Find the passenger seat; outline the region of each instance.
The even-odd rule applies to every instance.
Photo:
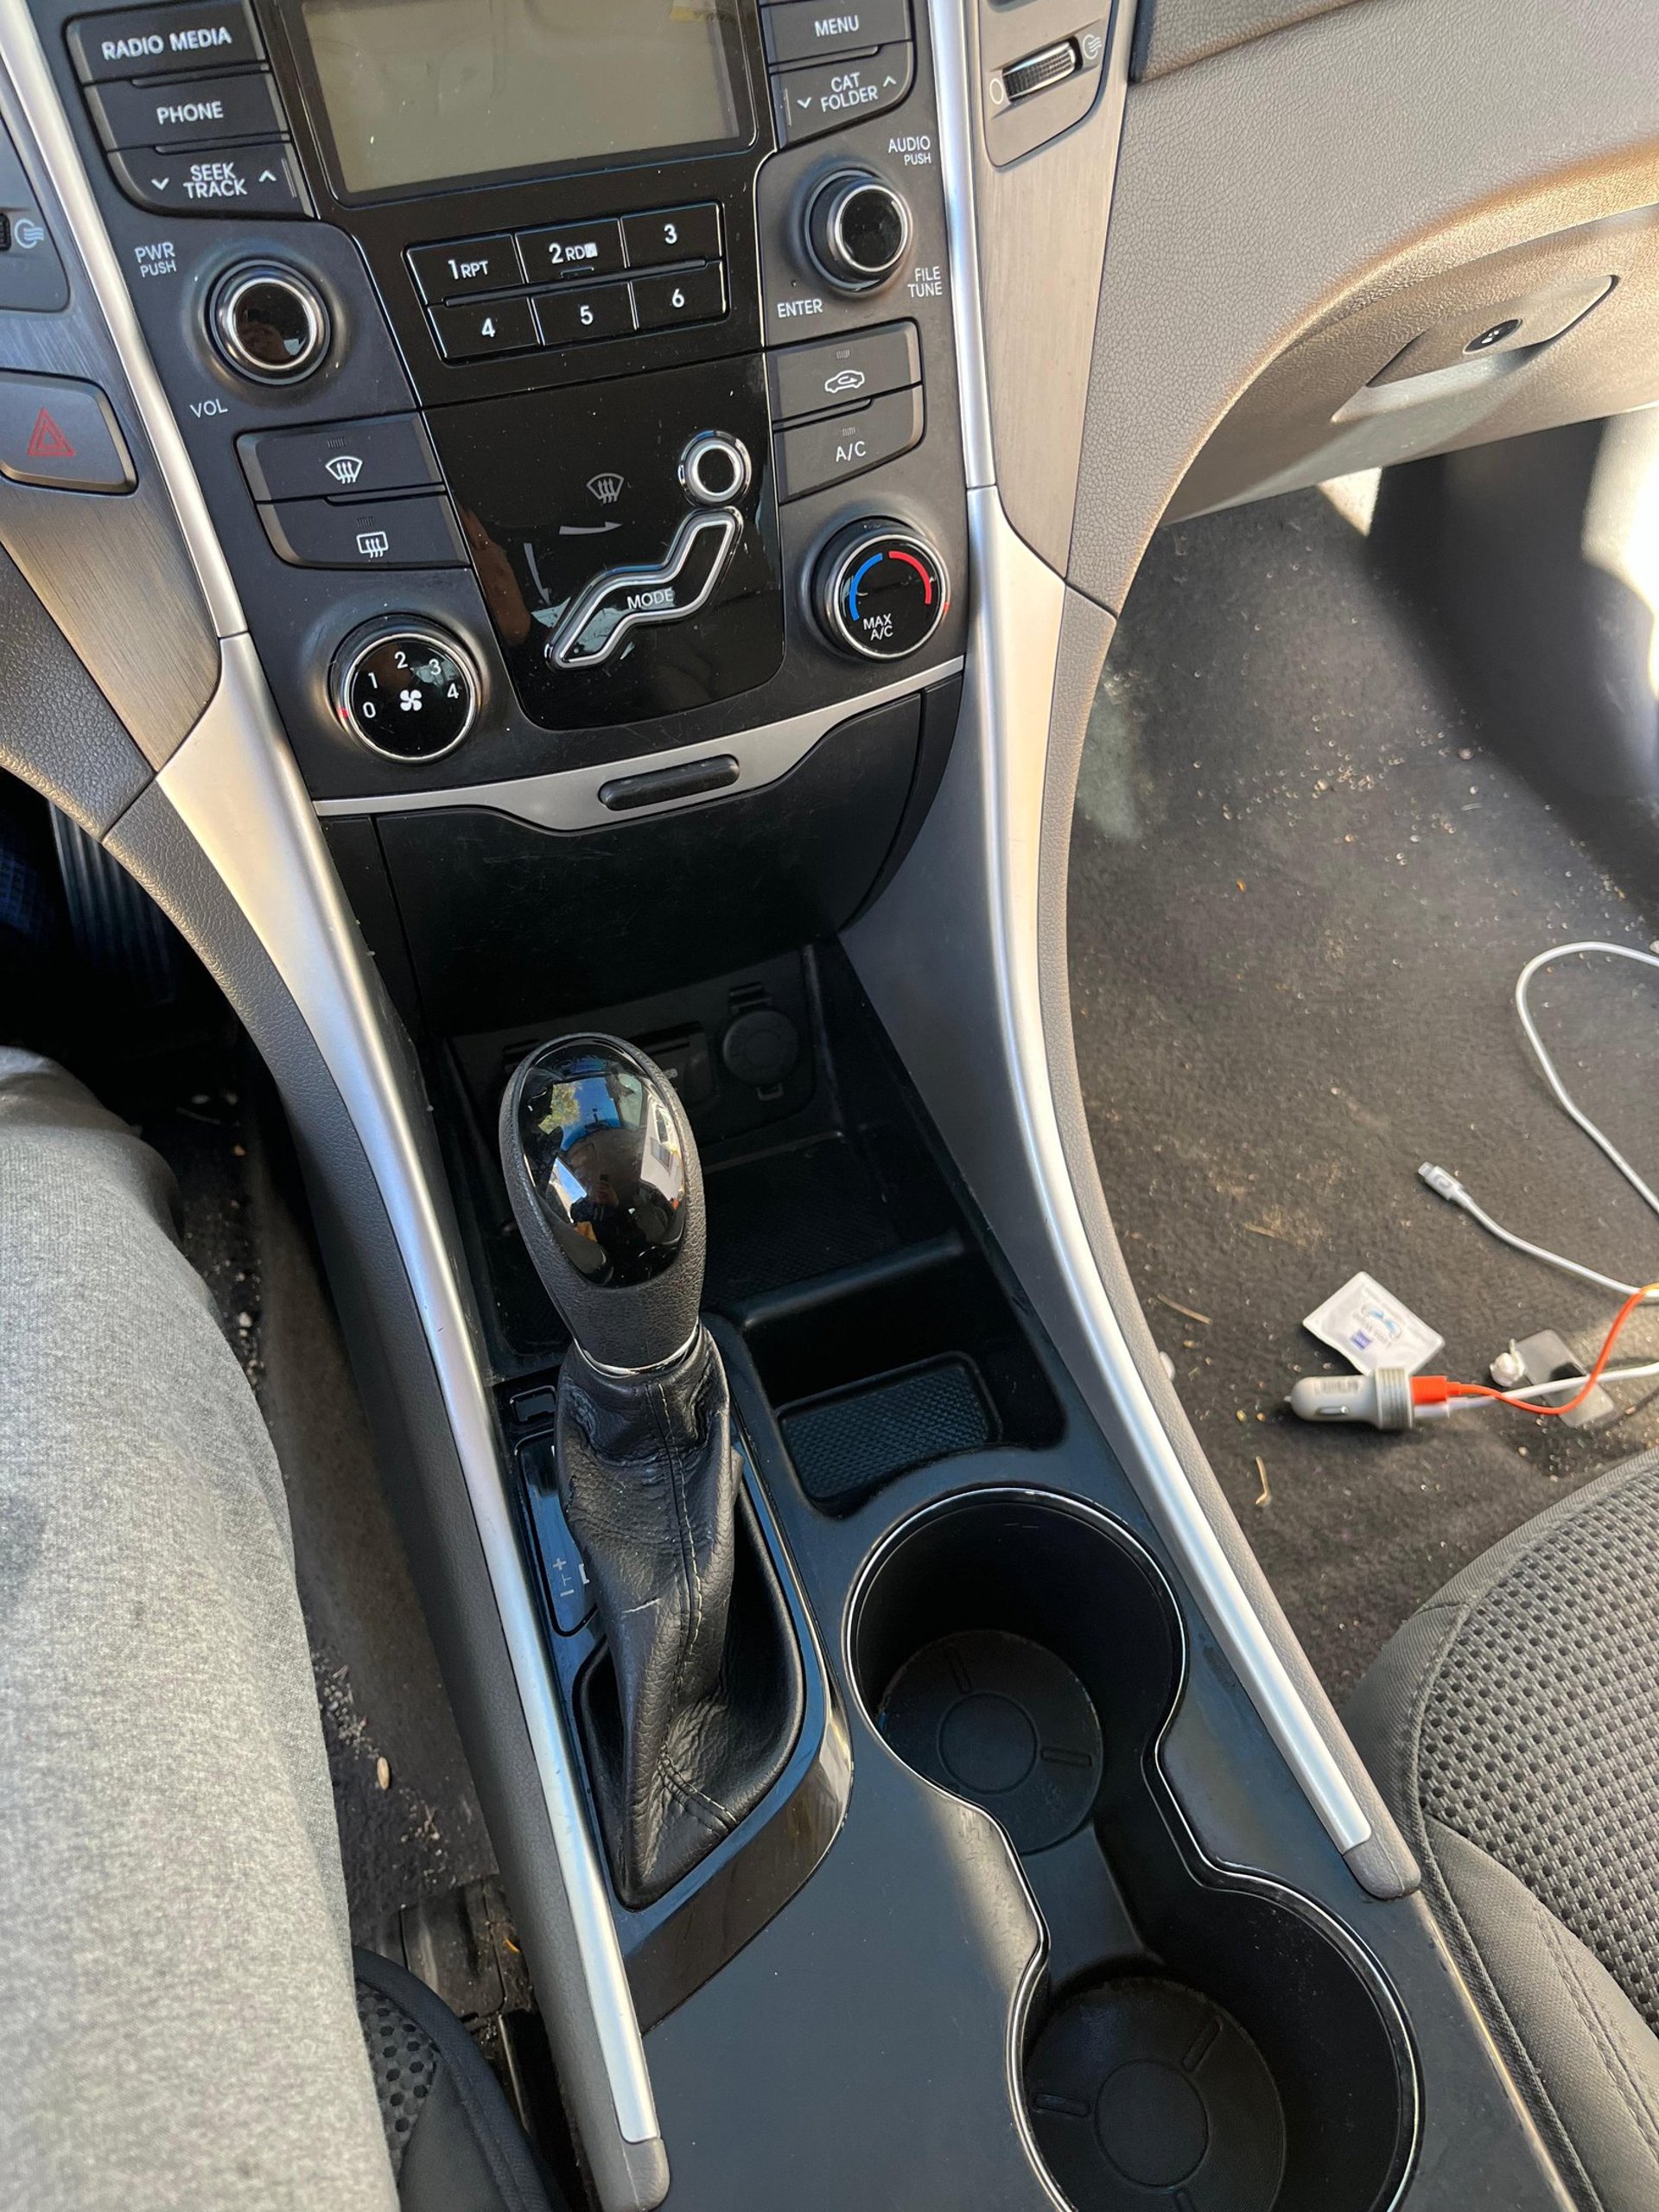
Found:
[[[1422,1861],[1427,1895],[1534,2114],[1578,2199],[1602,2212],[1651,2212],[1659,2202],[1659,1451],[1637,1458],[1539,1515],[1471,1565],[1400,1629],[1360,1684],[1347,1719],[1355,1740]]]
[[[442,2001],[404,1967],[360,1949],[353,1955],[359,2016],[366,2045],[402,2212],[556,2212],[558,2204],[493,2071],[462,2024]]]

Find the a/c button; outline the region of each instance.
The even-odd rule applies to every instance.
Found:
[[[858,411],[782,429],[775,439],[779,499],[786,500],[855,476],[907,451],[921,442],[924,427],[923,396],[921,386],[878,397]]]
[[[86,493],[120,493],[130,491],[137,482],[130,459],[105,393],[94,384],[20,373],[0,373],[0,472],[16,482]]]

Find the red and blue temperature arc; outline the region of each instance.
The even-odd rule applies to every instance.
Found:
[[[856,570],[849,581],[847,596],[849,611],[854,621],[859,620],[858,592],[864,577],[884,560],[893,560],[905,563],[914,569],[923,580],[925,606],[931,606],[934,595],[934,579],[925,564],[912,554],[899,549],[890,548],[874,554]]]

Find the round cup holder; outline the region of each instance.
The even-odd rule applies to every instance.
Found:
[[[1065,1984],[1039,1983],[1023,2030],[1027,2141],[1077,2212],[1372,2212],[1391,2201],[1408,2166],[1415,2135],[1415,2074],[1400,2011],[1367,1954],[1319,1909],[1279,1885],[1210,1863],[1191,1834],[1159,1766],[1158,1746],[1179,1698],[1185,1657],[1179,1615],[1163,1572],[1131,1534],[1087,1503],[1044,1491],[981,1489],[938,1502],[893,1531],[865,1566],[848,1615],[849,1669],[864,1709],[892,1751],[922,1777],[995,1818],[1020,1859]]]

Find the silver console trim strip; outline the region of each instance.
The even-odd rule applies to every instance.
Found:
[[[964,439],[970,456],[969,526],[975,588],[963,716],[950,768],[928,829],[876,909],[849,934],[849,949],[1017,1268],[1024,1258],[1056,1274],[1090,1359],[1076,1377],[1158,1523],[1279,1749],[1338,1848],[1345,1854],[1369,1840],[1371,1823],[1256,1611],[1191,1483],[1141,1377],[1100,1274],[1067,1160],[1052,1087],[1040,994],[1039,886],[1047,747],[1066,584],[1014,533],[996,494],[974,226],[972,116],[966,12],[976,0],[926,0],[935,48]],[[931,891],[916,889],[953,817],[958,847],[974,841],[991,975],[969,948],[971,996],[985,1004],[943,1014],[937,973],[919,995],[913,974],[915,944],[956,933],[939,927],[938,851]],[[997,1189],[1009,1198],[1006,1137],[996,1157],[981,1157],[974,1126],[954,1128],[966,1028],[981,1019],[1014,1115],[1033,1208],[1012,1220]],[[1123,68],[1121,20],[1109,66]]]
[[[518,1543],[489,1402],[448,1247],[418,1147],[405,1085],[394,1064],[355,928],[250,639],[226,640],[221,687],[199,723],[158,776],[158,785],[217,870],[259,938],[312,1033],[365,1150],[410,1277],[463,1471],[542,1786],[621,2136],[635,2145],[658,2136],[655,2107],[626,1970]]]
[[[894,702],[961,673],[965,663],[958,657],[864,694],[774,723],[709,739],[702,742],[583,767],[496,782],[314,802],[319,817],[332,818],[469,807],[499,812],[550,830],[573,831],[622,824],[710,803],[709,793],[668,799],[620,815],[602,804],[599,789],[616,779],[665,770],[713,756],[729,756],[739,761],[739,778],[719,792],[721,799],[763,787],[790,772],[825,735],[865,712]]]
[[[220,686],[156,781],[245,915],[309,1028],[362,1142],[406,1268],[456,1444],[526,1723],[573,1924],[612,2110],[576,2113],[590,2132],[613,2128],[625,2145],[660,2152],[660,2133],[636,2011],[514,1529],[489,1400],[450,1251],[422,1160],[410,1098],[395,1065],[359,939],[246,628],[238,596],[181,433],[151,359],[25,0],[0,0],[0,59],[11,79],[122,361],[223,644]]]

